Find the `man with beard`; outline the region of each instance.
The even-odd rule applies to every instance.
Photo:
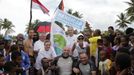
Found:
[[[29,56],[33,56],[33,43],[34,31],[35,30],[31,29],[28,31],[28,39],[24,40],[23,44],[24,46],[24,50],[27,54],[28,53]]]

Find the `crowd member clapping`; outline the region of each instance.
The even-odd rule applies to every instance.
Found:
[[[79,35],[77,39],[77,42],[75,42],[72,48],[73,56],[75,57],[79,57],[79,53],[81,52],[85,52],[85,53],[89,54],[89,46],[88,42],[84,41],[84,36],[83,35]]]

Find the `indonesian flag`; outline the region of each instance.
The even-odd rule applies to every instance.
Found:
[[[61,1],[58,7],[60,10],[64,11],[64,5],[63,0],[61,0]]]
[[[48,14],[49,16],[49,10],[38,0],[32,0],[32,8],[40,8],[43,12],[44,14]]]

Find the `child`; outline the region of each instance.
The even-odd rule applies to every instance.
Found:
[[[115,75],[132,75],[129,73],[129,69],[131,66],[131,61],[130,56],[126,53],[117,53],[116,57],[115,58],[115,65],[117,72],[117,74]]]
[[[100,52],[100,56],[99,67],[100,75],[110,75],[109,70],[111,66],[111,62],[112,63],[110,59],[107,59],[106,55],[106,51],[105,50],[101,50]]]
[[[30,61],[31,65],[29,69],[29,75],[36,75],[37,70],[36,70],[34,66],[35,60],[35,58],[31,56],[30,55],[30,59],[31,63]]]
[[[26,73],[23,66],[25,65],[23,63],[22,65],[22,60],[21,53],[17,51],[13,51],[15,52],[12,52],[11,58],[13,63],[15,64],[16,70],[16,75],[26,75]]]
[[[98,63],[100,59],[99,56],[100,52],[103,48],[103,40],[102,39],[98,39],[97,42],[98,47],[96,51],[96,67],[98,67],[99,63]]]
[[[25,70],[25,72],[28,71],[28,70],[30,66],[30,60],[28,54],[24,52],[24,51],[19,48],[19,45],[15,44],[16,45],[12,45],[10,49],[9,55],[6,56],[6,61],[12,61],[12,53],[19,51],[17,52],[21,53],[21,59],[22,57],[21,64],[23,64],[22,68],[23,66],[23,70]]]
[[[4,67],[5,73],[5,75],[16,75],[16,66],[15,68],[16,65],[12,62],[6,62]]]
[[[52,68],[51,64],[52,60],[48,60],[47,58],[43,58],[41,61],[43,68],[44,71],[41,73],[44,73],[46,75],[52,75],[52,73],[51,66]]]
[[[103,36],[103,46],[104,44],[103,48],[106,52],[107,56],[106,56],[109,60],[110,58],[110,54],[112,53],[112,49],[109,37],[105,36],[104,38]]]

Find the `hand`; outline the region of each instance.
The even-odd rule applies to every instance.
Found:
[[[16,67],[16,71],[19,72],[23,72],[23,69],[20,67]]]
[[[49,62],[53,61],[53,59],[48,59]]]
[[[74,73],[78,74],[79,72],[80,74],[80,70],[77,68],[73,68]]]

